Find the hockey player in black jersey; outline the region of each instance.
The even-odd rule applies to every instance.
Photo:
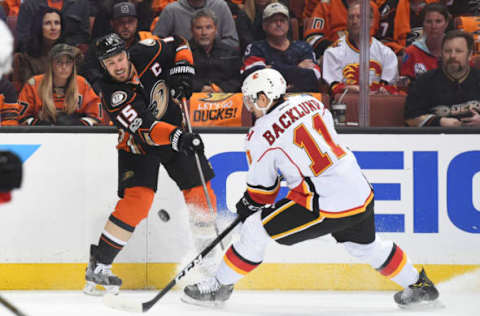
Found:
[[[86,285],[83,292],[92,295],[99,295],[103,293],[96,290],[96,285],[104,286],[108,292],[117,293],[123,281],[111,273],[111,264],[117,255],[127,243],[135,228],[148,215],[157,187],[159,166],[162,164],[183,193],[190,212],[190,219],[194,240],[199,248],[215,236],[214,223],[216,216],[209,211],[198,170],[192,155],[197,152],[202,167],[211,201],[215,205],[215,196],[209,182],[214,173],[203,152],[203,144],[198,134],[184,132],[181,127],[182,123],[182,111],[176,103],[178,99],[190,97],[194,71],[192,54],[186,41],[179,37],[170,37],[162,40],[146,39],[126,50],[124,41],[116,34],[113,33],[99,39],[96,44],[98,58],[105,71],[104,77],[100,82],[102,103],[106,111],[119,130],[118,159],[118,194],[120,199],[108,220],[97,245],[91,245],[89,263],[86,273]]]

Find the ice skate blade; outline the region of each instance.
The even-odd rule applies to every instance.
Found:
[[[183,294],[180,299],[183,303],[204,307],[212,308],[216,308],[220,309],[224,307],[225,303],[224,301],[202,301],[196,300],[187,295]]]
[[[87,295],[94,296],[103,296],[105,293],[105,291],[97,288],[95,283],[88,281],[84,287],[83,289],[83,293]]]
[[[99,286],[104,288],[104,291],[103,289],[99,289],[95,283],[90,281],[88,281],[83,289],[83,293],[87,295],[94,296],[104,296],[105,294],[118,295],[119,293],[119,286]]]
[[[442,303],[437,299],[438,300],[430,301],[424,301],[416,303],[414,303],[406,305],[397,304],[401,309],[413,311],[433,310],[442,309],[446,306]]]

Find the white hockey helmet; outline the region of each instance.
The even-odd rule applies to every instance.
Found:
[[[10,72],[12,65],[14,40],[9,28],[1,19],[0,22],[0,77]]]
[[[276,100],[286,93],[286,87],[287,89],[286,81],[279,71],[269,68],[263,68],[265,69],[258,70],[250,74],[244,81],[242,87],[243,101],[245,105],[250,112],[255,108],[265,114],[271,106],[274,100]],[[269,98],[269,104],[265,107],[260,107],[257,105],[257,101],[259,93],[263,93]]]

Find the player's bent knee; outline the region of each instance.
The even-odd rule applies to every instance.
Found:
[[[252,261],[258,262],[263,260],[265,250],[270,240],[272,240],[265,230],[262,224],[260,211],[248,217],[245,221],[242,227],[241,236],[240,240],[234,244],[235,249],[245,257]]]
[[[349,253],[351,255],[375,267],[381,266],[389,256],[393,246],[393,242],[389,240],[384,241],[377,235],[375,240],[371,243],[367,244],[362,244],[351,242],[344,242],[343,244],[345,248]]]
[[[140,221],[147,217],[150,209],[153,202],[154,195],[154,191],[150,188],[144,187],[133,187],[125,189],[125,193],[123,198],[119,200],[116,206],[115,210],[112,214],[112,216],[130,226],[135,227],[140,223]]]

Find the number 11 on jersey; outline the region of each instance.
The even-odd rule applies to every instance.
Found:
[[[317,176],[327,169],[332,163],[332,161],[328,154],[323,152],[308,129],[303,123],[294,130],[294,143],[301,148],[305,150],[311,161],[310,168],[316,177]],[[331,135],[325,123],[319,114],[315,114],[312,118],[313,127],[316,132],[321,135],[335,156],[339,159],[343,157],[346,153],[338,144],[334,143]]]

